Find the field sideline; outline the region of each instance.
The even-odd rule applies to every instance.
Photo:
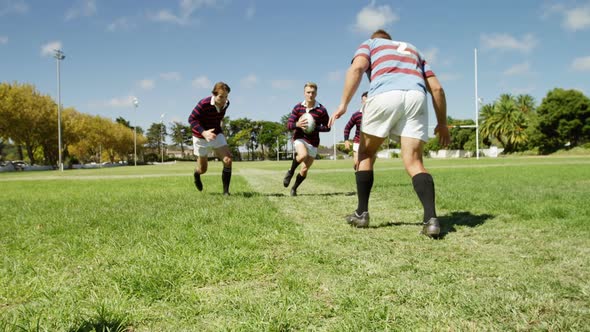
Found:
[[[210,171],[202,177],[205,189],[198,193],[192,182],[192,163],[80,170],[0,174],[0,331],[213,331],[224,330],[265,331],[315,330],[324,331],[449,330],[587,330],[590,325],[590,205],[590,156],[563,156],[484,159],[425,160],[426,166],[434,176],[437,193],[437,210],[443,226],[443,238],[435,241],[419,235],[422,209],[399,159],[377,161],[374,187],[370,202],[371,228],[357,230],[346,225],[342,217],[357,207],[352,161],[316,161],[296,197],[290,197],[281,180],[290,162],[235,162],[230,197],[221,196],[221,163],[210,163]]]

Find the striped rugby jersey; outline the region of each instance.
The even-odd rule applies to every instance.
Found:
[[[426,93],[426,89],[425,78],[435,75],[421,53],[414,45],[400,41],[395,41],[379,38],[376,38],[367,40],[361,44],[355,53],[353,59],[359,56],[365,57],[370,63],[367,73],[370,82],[369,97],[385,92],[395,90],[416,90]]]
[[[212,100],[214,96],[209,96],[199,101],[189,116],[188,121],[192,129],[193,136],[200,138],[204,138],[201,133],[206,130],[213,128],[216,135],[222,133],[221,123],[229,106],[229,100],[222,109],[218,111]]]
[[[344,140],[348,140],[349,138],[350,132],[353,127],[356,126],[356,129],[355,134],[353,140],[354,143],[359,143],[360,141],[360,136],[362,117],[362,113],[361,111],[357,111],[352,114],[352,115],[350,119],[347,123],[344,129]]]
[[[318,148],[320,141],[319,132],[329,132],[330,128],[327,126],[329,121],[328,113],[325,107],[317,102],[309,112],[313,117],[316,124],[315,130],[309,134],[304,133],[301,128],[295,127],[298,120],[306,111],[306,106],[299,102],[293,109],[287,123],[287,129],[293,131],[294,129],[293,141],[297,139],[302,139],[313,146]]]

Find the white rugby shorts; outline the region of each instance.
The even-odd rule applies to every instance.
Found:
[[[193,141],[194,155],[201,157],[205,157],[208,155],[209,151],[214,150],[227,145],[227,142],[224,135],[220,133],[216,137],[213,141],[208,141],[204,138],[198,138],[194,136],[192,137]]]
[[[359,147],[359,143],[353,143],[353,152],[358,152]]]
[[[400,136],[419,139],[425,142],[428,140],[428,106],[426,96],[423,92],[415,90],[392,90],[374,96],[366,100],[363,106],[363,115],[361,127],[362,132],[371,135],[384,138],[390,135],[394,136],[398,141]]]
[[[317,148],[313,146],[304,140],[302,139],[299,139],[295,140],[293,144],[294,144],[295,148],[299,145],[304,145],[307,150],[309,156],[313,158],[316,158],[317,154]]]

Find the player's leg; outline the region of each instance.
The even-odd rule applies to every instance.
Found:
[[[207,172],[208,164],[208,160],[207,155],[208,151],[207,147],[207,143],[205,139],[201,139],[193,136],[193,145],[194,153],[197,157],[196,166],[194,172],[194,183],[196,187],[199,191],[203,191],[203,186],[200,175]]]
[[[298,154],[302,156],[300,172],[297,174],[295,182],[290,192],[291,196],[297,196],[297,189],[306,178],[308,172],[315,159],[315,157],[317,154],[317,149],[305,142],[300,142],[300,144],[297,144],[296,147]]]
[[[283,180],[283,184],[286,189],[288,187],[292,178],[295,173],[295,171],[299,165],[307,156],[307,150],[304,144],[305,144],[303,140],[297,139],[299,140],[295,140],[293,144],[296,151],[295,155],[292,161],[291,168],[287,171]]]
[[[353,143],[353,159],[354,163],[353,167],[355,171],[357,170],[358,160],[358,155],[359,143]]]
[[[388,91],[390,92],[381,93],[366,101],[363,107],[363,117],[362,121],[357,165],[355,174],[357,187],[358,206],[354,213],[346,217],[347,222],[352,225],[358,227],[368,227],[369,221],[368,203],[374,180],[373,167],[377,152],[381,144],[389,134],[392,128],[397,122],[401,116],[403,109],[399,91]]]
[[[223,195],[230,195],[229,190],[232,172],[232,157],[231,152],[228,146],[224,145],[214,150],[217,156],[223,163],[222,179],[223,189]]]
[[[373,183],[373,171],[374,161],[378,150],[385,138],[371,135],[365,133],[361,133],[361,141],[359,146],[357,172],[355,173],[357,182],[357,194],[359,199],[357,209],[356,211],[359,215],[368,210],[368,202]]]
[[[428,125],[426,97],[421,93],[414,91],[408,91],[405,99],[406,107],[406,121],[401,136],[401,149],[402,157],[406,171],[411,178],[414,189],[423,207],[424,213],[423,220],[424,224],[422,232],[427,236],[436,237],[440,232],[440,227],[435,208],[435,189],[434,182],[432,177],[425,168],[423,162],[423,147],[424,143],[427,139],[427,127]]]
[[[440,227],[435,208],[435,188],[433,178],[424,167],[422,157],[423,145],[423,141],[414,138],[402,137],[401,144],[402,157],[406,171],[411,178],[414,189],[423,207],[424,212],[423,219],[424,226],[422,232],[429,236],[437,236],[440,232]]]

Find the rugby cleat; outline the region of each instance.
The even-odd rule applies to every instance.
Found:
[[[433,217],[434,218],[430,218],[428,222],[424,223],[423,226],[421,233],[429,237],[433,238],[437,237],[440,233],[440,223],[438,219]]]
[[[204,190],[203,189],[203,185],[200,178],[200,174],[198,172],[194,172],[194,181],[196,188],[200,191]]]
[[[359,228],[364,228],[368,227],[370,219],[369,212],[367,211],[364,212],[360,215],[359,216],[355,210],[351,215],[346,216],[345,219],[349,225]]]

